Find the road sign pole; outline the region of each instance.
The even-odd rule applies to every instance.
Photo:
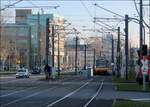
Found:
[[[143,76],[143,91],[145,91],[146,84],[145,81],[146,81],[145,76],[145,72],[148,72],[144,70],[146,69],[143,69],[143,74],[142,72]],[[145,61],[146,60],[146,56],[143,56],[143,60]],[[144,66],[145,66],[145,65],[144,64]],[[147,65],[146,64],[146,66],[147,66]]]
[[[128,19],[129,21],[128,15],[125,15],[125,48],[126,62],[126,80],[128,80]]]
[[[120,77],[120,27],[118,27],[118,37],[117,50],[117,77]]]
[[[146,87],[146,83],[145,80],[146,82],[145,75],[145,74],[143,74],[143,91],[145,91]]]

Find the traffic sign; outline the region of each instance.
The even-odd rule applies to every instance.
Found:
[[[146,75],[148,72],[148,60],[146,58],[145,60],[141,60],[142,64],[142,70],[144,75]]]

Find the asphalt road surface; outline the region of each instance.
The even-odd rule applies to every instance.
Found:
[[[95,76],[91,78],[88,78],[76,76],[66,76],[58,80],[52,81],[40,81],[39,79],[44,77],[44,75],[34,75],[29,78],[24,78],[16,79],[14,74],[10,76],[1,76],[0,79],[0,86],[1,84],[0,91],[0,107],[111,107],[113,103],[114,99],[102,99],[101,94],[102,96],[105,82],[107,82],[111,81],[111,77],[109,76]]]

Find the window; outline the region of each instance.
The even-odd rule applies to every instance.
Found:
[[[12,28],[10,27],[8,28],[7,29],[7,33],[6,31],[7,35],[8,36],[14,36],[16,32],[15,29],[16,28]]]
[[[11,48],[10,49],[11,52],[15,51],[15,48],[13,47]]]
[[[27,30],[24,28],[19,28],[17,34],[17,36],[26,36]]]
[[[27,40],[17,40],[16,43],[19,44],[23,44],[23,45],[27,44]]]
[[[17,51],[26,52],[27,50],[27,48],[25,48],[17,47]]]
[[[16,42],[14,40],[10,40],[9,42],[10,44],[14,44]]]

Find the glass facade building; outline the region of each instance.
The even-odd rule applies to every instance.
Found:
[[[38,61],[39,56],[38,52],[39,48],[41,52],[40,51],[41,56],[40,65],[43,65],[44,63],[45,57],[46,37],[46,19],[49,18],[49,21],[54,23],[54,27],[55,29],[59,29],[61,28],[61,24],[64,24],[65,20],[64,21],[64,17],[62,17],[56,14],[27,14],[27,22],[26,22],[31,28],[31,68],[37,65],[39,66]],[[39,37],[40,39],[40,49],[39,46]],[[50,51],[51,49],[51,40],[50,42]],[[58,50],[56,46],[55,51],[57,51]],[[50,23],[50,29],[52,26],[51,27],[52,23],[51,25]],[[57,41],[54,42],[57,44]],[[51,54],[50,57],[49,59],[51,59]],[[61,47],[60,50],[62,50]],[[62,45],[64,45],[63,43]],[[57,62],[56,60],[55,62]]]

